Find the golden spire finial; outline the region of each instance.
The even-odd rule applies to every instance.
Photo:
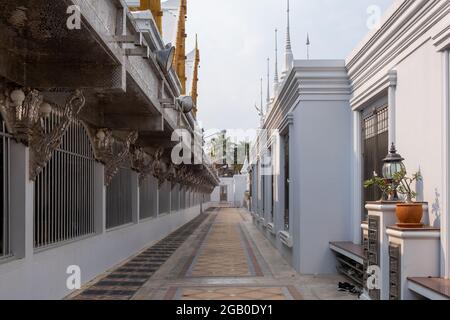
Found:
[[[195,44],[195,48],[194,69],[192,86],[191,95],[194,102],[194,108],[193,113],[195,118],[197,115],[198,88],[198,81],[199,81],[198,77],[198,73],[200,61],[200,51],[198,45],[198,38],[196,33]]]
[[[179,17],[178,21],[176,43],[175,48],[175,52],[174,65],[175,69],[180,81],[182,90],[181,89],[181,94],[184,95],[186,94],[186,49],[185,45],[186,33],[187,4],[187,0],[181,0],[179,11]]]

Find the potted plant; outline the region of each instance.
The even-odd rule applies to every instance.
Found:
[[[384,201],[397,199],[397,193],[404,196],[404,200],[396,204],[396,214],[398,222],[397,226],[405,228],[419,228],[423,226],[421,222],[423,215],[423,204],[412,201],[417,197],[417,193],[412,189],[412,184],[423,179],[419,171],[411,176],[413,177],[408,177],[406,170],[402,169],[402,170],[392,175],[392,179],[388,179],[380,177],[374,172],[373,178],[364,182],[364,187],[367,188],[375,186],[382,192],[382,197],[379,201]]]
[[[382,197],[381,197],[380,201],[387,201],[393,193],[392,186],[388,181],[387,179],[380,177],[375,171],[372,178],[364,182],[364,188],[369,188],[373,186],[377,187],[382,193]]]
[[[417,193],[413,190],[412,185],[414,183],[422,180],[422,176],[420,172],[417,172],[412,175],[412,177],[407,177],[407,171],[403,170],[394,174],[393,175],[393,179],[397,186],[397,192],[405,197],[404,202],[396,204],[396,213],[398,221],[397,226],[401,227],[410,228],[419,228],[424,225],[421,223],[423,215],[423,204],[412,201],[417,197]]]

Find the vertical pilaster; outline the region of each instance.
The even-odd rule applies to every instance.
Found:
[[[294,219],[294,185],[295,185],[293,180],[295,167],[294,164],[294,152],[295,148],[294,143],[294,129],[292,121],[288,124],[289,140],[289,176],[290,174],[289,181],[289,233],[292,237],[293,227],[292,227]],[[301,214],[299,209],[296,214]]]
[[[34,183],[29,180],[29,149],[22,144],[11,141],[10,154],[10,212],[11,216],[10,220],[11,232],[11,251],[17,259],[31,257],[33,253],[33,221]]]
[[[443,179],[442,186],[442,203],[441,226],[441,277],[450,278],[450,261],[449,257],[450,253],[450,238],[448,233],[450,232],[450,215],[449,211],[450,207],[450,174],[449,170],[450,160],[450,82],[450,53],[448,49],[442,52],[443,66],[443,92],[442,115],[443,144],[442,147],[443,152],[442,165],[442,175]]]
[[[353,171],[352,176],[352,206],[351,227],[352,241],[356,244],[361,244],[361,233],[360,228],[362,217],[362,169],[362,132],[361,123],[362,119],[361,112],[357,111],[353,111],[353,139],[352,162],[352,167]]]
[[[396,144],[396,99],[397,77],[397,73],[395,70],[391,70],[388,74],[389,81],[388,94],[388,105],[389,105],[388,109],[389,115],[388,114],[389,120],[388,128],[389,142],[389,148],[393,143]]]

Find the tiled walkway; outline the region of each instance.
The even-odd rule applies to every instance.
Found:
[[[343,279],[336,275],[319,277],[298,275],[253,225],[249,213],[242,209],[228,208],[217,208],[211,212],[203,215],[160,242],[104,276],[83,291],[74,295],[76,299],[126,299],[151,300],[171,299],[188,300],[253,300],[353,299],[357,297],[336,291],[337,283]]]
[[[244,237],[240,228],[241,217],[232,209],[226,208],[221,210],[221,214],[218,215],[201,248],[188,275],[194,277],[231,277],[252,276],[254,267],[249,259],[249,251],[247,251],[252,249],[246,247]]]

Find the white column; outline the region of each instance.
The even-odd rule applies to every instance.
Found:
[[[388,147],[389,149],[392,143],[396,144],[396,97],[397,77],[397,73],[395,70],[391,70],[388,75],[389,79],[388,99],[389,125],[388,130],[389,128],[389,143]]]
[[[22,144],[11,141],[10,156],[10,210],[11,218],[10,222],[11,250],[15,257],[19,259],[24,258],[30,258],[33,254],[33,209],[34,183],[29,180],[29,149]]]
[[[441,253],[441,277],[450,278],[450,261],[449,257],[450,251],[450,238],[448,233],[450,232],[450,216],[449,212],[450,206],[449,202],[450,200],[450,174],[449,170],[450,158],[450,94],[450,77],[449,50],[447,50],[442,53],[443,58],[443,95],[442,114],[443,142],[442,175],[443,179],[442,188],[442,203],[441,226],[441,244],[442,248]]]
[[[353,111],[353,139],[352,162],[352,166],[353,170],[352,175],[352,207],[351,224],[352,240],[354,244],[361,244],[361,229],[360,229],[362,213],[362,143],[361,112],[357,111]]]

